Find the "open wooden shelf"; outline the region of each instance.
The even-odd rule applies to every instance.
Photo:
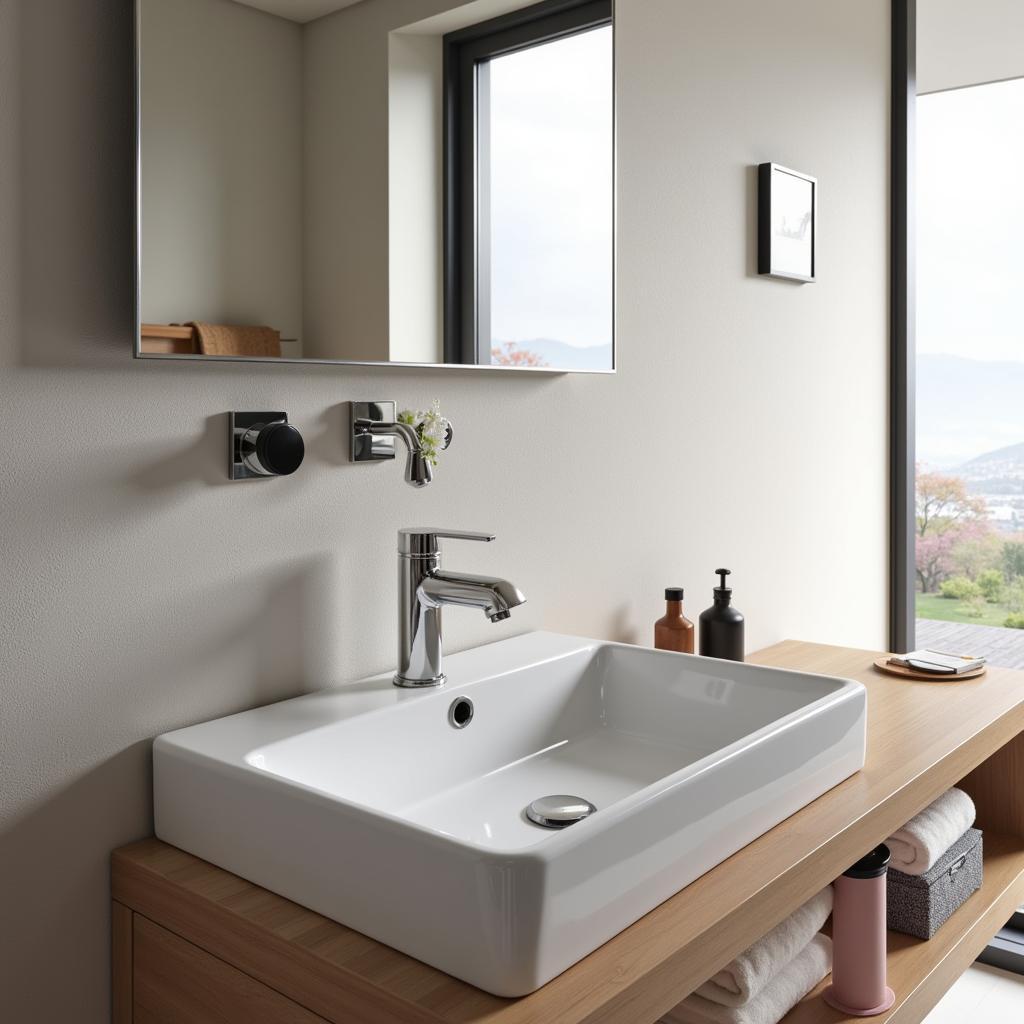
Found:
[[[1010,917],[1024,897],[1024,839],[984,832],[984,874],[982,887],[961,906],[929,941],[921,940],[896,932],[888,932],[888,981],[896,996],[896,1002],[888,1012],[871,1019],[882,1024],[916,1024],[938,1001],[956,978],[973,962],[992,936]],[[841,1024],[865,1019],[846,1015],[828,1006],[821,996],[828,983],[827,978],[784,1018],[783,1024]]]

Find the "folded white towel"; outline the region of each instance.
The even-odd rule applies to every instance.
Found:
[[[728,1007],[742,1006],[756,997],[796,955],[803,951],[816,933],[820,931],[832,910],[833,894],[832,886],[828,886],[778,925],[696,990],[699,996]]]
[[[742,1006],[725,1007],[695,994],[689,996],[662,1018],[662,1024],[776,1024],[831,971],[832,945],[828,936],[820,934],[814,936],[804,950],[797,954],[763,990],[757,998]]]
[[[885,841],[892,854],[891,867],[906,874],[920,875],[928,871],[955,841],[974,825],[976,811],[973,802],[967,794],[958,788],[952,788],[943,794]]]

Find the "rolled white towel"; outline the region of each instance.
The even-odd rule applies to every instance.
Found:
[[[712,978],[696,989],[696,993],[706,999],[727,1007],[739,1007],[756,998],[759,994],[794,957],[804,950],[816,933],[820,931],[832,910],[833,894],[832,886],[828,886],[742,953]]]
[[[762,991],[759,996],[743,1006],[725,1007],[693,993],[662,1018],[662,1024],[776,1024],[830,972],[832,960],[832,942],[827,936],[818,933]]]
[[[974,803],[966,793],[954,787],[943,794],[885,841],[892,854],[891,867],[906,874],[920,875],[928,871],[955,841],[974,825],[976,812]]]

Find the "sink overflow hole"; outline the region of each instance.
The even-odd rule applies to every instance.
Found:
[[[468,698],[463,696],[455,699],[451,704],[448,711],[448,719],[451,726],[457,729],[465,728],[470,722],[474,715],[474,707],[473,702]]]

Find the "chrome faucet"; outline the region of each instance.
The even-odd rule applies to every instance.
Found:
[[[402,528],[398,532],[399,661],[393,684],[403,687],[441,686],[445,681],[442,665],[441,608],[445,605],[479,608],[494,622],[508,619],[512,608],[524,603],[525,597],[514,585],[503,579],[441,570],[439,542],[441,538],[489,542],[495,540],[494,534],[427,528]]]
[[[429,485],[433,478],[433,469],[423,450],[418,433],[412,425],[396,421],[375,421],[369,418],[361,417],[353,420],[353,432],[355,437],[367,435],[379,437],[398,437],[404,442],[407,452],[405,475],[405,481],[413,487],[420,488]],[[370,453],[363,458],[357,457],[357,462],[375,458],[394,458],[393,451],[389,447],[384,455],[374,455],[371,442]],[[450,444],[450,436],[446,439],[445,448]]]

